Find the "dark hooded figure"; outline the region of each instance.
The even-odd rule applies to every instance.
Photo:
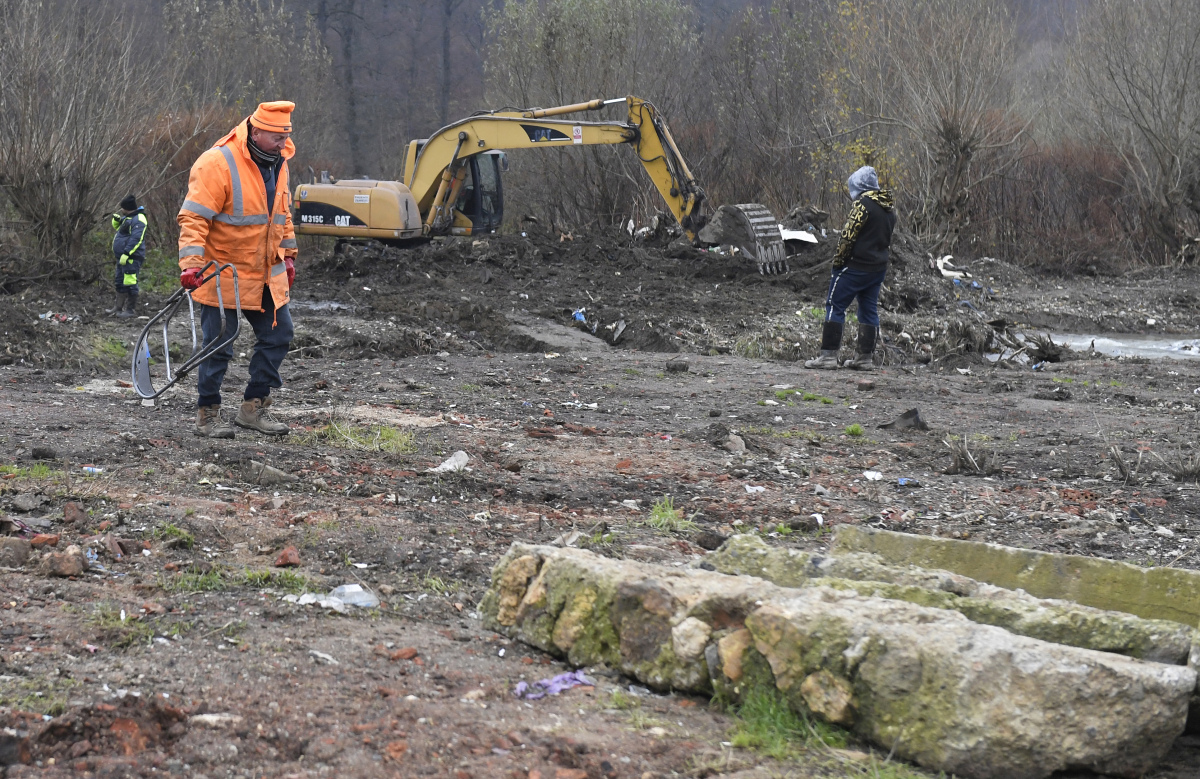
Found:
[[[838,356],[843,333],[846,309],[854,299],[858,300],[858,335],[856,355],[840,366],[860,370],[873,370],[873,357],[879,325],[877,305],[881,287],[885,278],[890,255],[889,249],[897,217],[891,191],[880,190],[876,169],[866,165],[853,173],[847,181],[850,197],[854,201],[837,246],[826,303],[820,356],[806,362],[804,367],[818,369],[835,369],[839,367]]]

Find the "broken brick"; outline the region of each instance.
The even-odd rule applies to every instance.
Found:
[[[274,567],[290,567],[299,566],[301,563],[298,550],[293,546],[288,546],[280,552],[274,563]]]

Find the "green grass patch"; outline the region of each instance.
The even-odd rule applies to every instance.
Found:
[[[439,577],[427,572],[420,582],[421,588],[428,593],[438,595],[444,595],[450,592],[452,585]]]
[[[170,253],[158,248],[151,247],[146,250],[146,256],[138,275],[139,286],[143,292],[148,291],[168,296],[179,288],[179,276],[180,270],[177,257],[174,253]]]
[[[656,529],[668,532],[686,532],[695,530],[697,525],[689,519],[685,519],[683,510],[674,507],[672,495],[663,495],[651,508],[650,514],[645,524]]]
[[[822,747],[845,748],[848,742],[846,732],[833,726],[801,716],[792,710],[779,692],[773,688],[754,687],[748,690],[743,702],[736,708],[737,721],[730,739],[734,747],[754,750],[780,761],[792,759],[811,749]]]
[[[122,339],[116,337],[97,334],[92,336],[90,354],[94,359],[105,362],[111,362],[124,361],[129,356],[128,347]]]
[[[61,475],[61,471],[53,471],[47,464],[40,462],[36,462],[29,466],[7,465],[0,465],[0,474],[5,475],[10,475],[20,478],[29,478],[37,480],[44,480],[56,476]]]
[[[779,390],[775,392],[775,398],[781,401],[785,401],[792,395],[799,394],[803,395],[803,391],[798,389],[787,389],[785,390]]]
[[[190,593],[227,590],[236,585],[218,568],[214,568],[206,572],[201,572],[193,568],[189,570],[170,577],[165,576],[160,578],[160,587],[164,590],[169,592]]]
[[[466,392],[473,393],[481,390],[483,386],[476,384],[468,383],[461,385],[461,391]]]
[[[642,372],[637,370],[633,368],[624,368],[623,373],[627,376],[634,377],[643,375]]]
[[[1062,384],[1070,384],[1074,382],[1074,379],[1069,377],[1052,377],[1052,382]]]
[[[290,440],[306,445],[315,445],[324,444],[347,449],[395,454],[414,454],[417,450],[414,432],[383,426],[360,426],[331,419],[329,423],[308,433],[290,436]]]
[[[69,691],[81,685],[79,681],[63,676],[52,679],[41,678],[20,680],[0,688],[0,707],[58,717],[66,711]]]
[[[864,435],[864,431],[861,425],[857,423],[853,423],[845,428],[844,432],[847,436],[854,437],[860,437]]]
[[[99,631],[99,640],[117,649],[124,649],[139,644],[148,644],[152,641],[154,634],[153,628],[134,614],[126,613],[123,620],[121,608],[109,603],[101,603],[95,607],[87,622]]]
[[[151,533],[152,538],[167,544],[173,547],[180,547],[188,549],[192,549],[195,542],[194,536],[189,532],[169,522],[157,526]]]
[[[289,570],[258,570],[246,569],[242,575],[242,582],[248,586],[261,589],[271,589],[294,594],[301,594],[305,592],[316,592],[318,588],[315,582],[302,574]]]

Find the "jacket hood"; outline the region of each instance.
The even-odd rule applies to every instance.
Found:
[[[247,147],[248,139],[248,130],[246,120],[242,120],[230,132],[215,143],[214,147],[229,145],[240,146],[243,154],[249,157],[249,151]],[[281,152],[282,159],[291,159],[295,154],[295,147],[290,137]]]
[[[856,200],[865,192],[879,189],[878,177],[875,169],[871,166],[863,166],[850,175],[847,181],[850,196],[852,200]]]
[[[869,198],[876,203],[886,211],[893,211],[895,207],[895,203],[893,193],[889,190],[876,190],[865,192],[863,196]]]

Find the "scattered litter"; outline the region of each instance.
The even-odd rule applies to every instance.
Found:
[[[554,539],[550,544],[554,546],[574,547],[580,539],[584,537],[584,533],[580,531],[576,530],[569,533],[562,534]]]
[[[818,527],[822,527],[824,523],[824,518],[822,514],[818,513],[814,513],[810,515],[812,519],[814,519],[818,526]]]
[[[900,487],[908,487],[913,488],[922,486],[918,479],[909,477],[899,477],[896,484]]]
[[[797,241],[812,244],[820,243],[814,234],[806,230],[796,230],[788,229],[780,225],[780,232],[782,239],[785,243],[789,241]]]
[[[747,493],[752,494],[765,492],[765,487],[763,486],[745,485],[745,489]]]
[[[907,411],[902,414],[896,419],[890,422],[880,425],[880,429],[908,429],[929,430],[928,424],[921,417],[918,409],[914,408]]]
[[[1157,535],[1170,538],[1170,537],[1174,537],[1175,533],[1167,527],[1163,526],[1158,526],[1155,531]]]
[[[862,472],[863,477],[870,481],[878,481],[882,480],[883,476],[881,472],[870,470]]]
[[[92,475],[99,475],[103,473],[105,469],[90,465],[82,466],[82,470],[85,474]]]
[[[446,460],[438,466],[434,468],[426,469],[430,473],[437,473],[460,472],[465,470],[470,457],[463,451],[460,450],[455,452]]]
[[[520,682],[515,686],[514,694],[519,698],[530,700],[537,700],[549,695],[556,695],[568,689],[578,686],[594,686],[594,682],[587,678],[582,671],[573,671],[530,683]]]
[[[243,468],[243,479],[249,483],[264,486],[296,482],[300,479],[296,476],[256,460],[248,460]]]
[[[814,494],[818,496],[825,496],[830,494],[830,490],[822,485],[818,484],[814,486]]]
[[[969,368],[957,368],[956,371],[961,375],[972,375],[971,369]]]
[[[631,510],[636,511],[640,510],[638,501],[633,499],[626,499],[621,502],[621,505]]]
[[[238,724],[244,719],[241,716],[229,713],[210,713],[193,715],[189,719],[189,723],[203,727],[215,729],[222,728]]]
[[[308,654],[313,657],[315,662],[322,664],[335,665],[339,665],[339,662],[331,656],[325,653],[310,649]]]
[[[356,583],[340,585],[329,593],[330,597],[337,599],[346,605],[364,608],[374,608],[380,606],[380,599],[373,593]]]
[[[932,261],[933,266],[939,271],[943,278],[956,279],[971,278],[970,274],[964,271],[955,269],[951,261],[953,259],[952,255],[946,255],[942,257]]]

